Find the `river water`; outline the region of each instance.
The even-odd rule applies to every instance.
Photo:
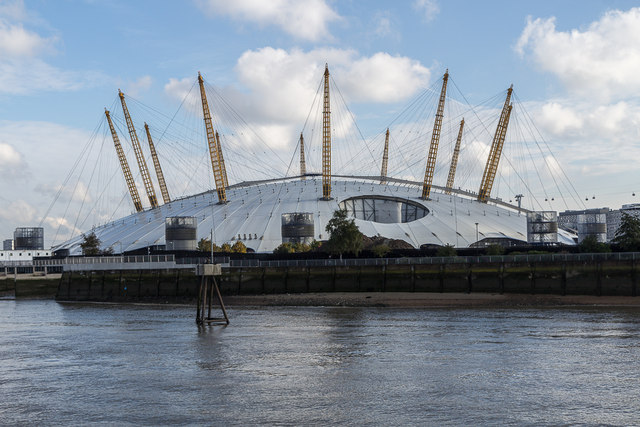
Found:
[[[499,309],[283,308],[230,308],[231,326],[198,328],[194,323],[195,307],[61,304],[51,301],[24,301],[0,300],[0,425],[52,425],[104,424],[115,425],[331,425],[538,425],[595,424],[640,425],[640,309],[589,308]]]

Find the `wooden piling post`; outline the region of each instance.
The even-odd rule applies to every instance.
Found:
[[[597,278],[596,287],[596,295],[598,296],[602,296],[602,264],[601,262],[597,262],[596,267],[596,280]]]
[[[196,315],[196,322],[199,326],[205,323],[210,324],[229,324],[229,320],[215,276],[221,276],[221,269],[220,265],[208,264],[204,264],[196,266],[196,275],[201,277],[198,293],[198,301]],[[220,318],[212,318],[212,308],[214,296],[214,291],[218,299],[224,317]]]
[[[637,295],[637,272],[636,267],[635,260],[631,260],[631,270],[632,288],[631,290],[634,297]]]
[[[536,270],[535,265],[534,263],[530,263],[530,282],[531,294],[535,294],[536,276]]]
[[[416,286],[415,269],[415,265],[411,264],[413,265],[410,265],[411,279],[411,286],[412,292],[415,292],[416,290]]]

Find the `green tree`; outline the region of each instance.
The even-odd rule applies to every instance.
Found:
[[[245,253],[247,252],[247,248],[245,244],[241,241],[237,241],[231,248],[231,251],[235,253]]]
[[[638,251],[640,250],[640,219],[626,213],[622,213],[621,223],[618,229],[612,242],[618,245],[622,250],[627,252]]]
[[[83,241],[80,245],[83,255],[88,256],[95,256],[101,254],[100,247],[101,241],[93,231],[91,233],[83,235]]]
[[[232,252],[232,249],[230,244],[228,243],[223,243],[221,247],[221,252],[225,253],[229,253]]]
[[[454,246],[450,244],[446,244],[446,245],[439,247],[437,251],[436,255],[440,257],[453,257],[458,255]]]
[[[274,254],[283,255],[293,253],[294,251],[293,245],[289,242],[284,242],[275,248],[273,252]]]
[[[374,254],[376,256],[380,258],[381,258],[387,255],[390,251],[390,249],[388,245],[383,244],[379,244],[372,247],[371,250]]]
[[[295,253],[301,253],[310,251],[311,247],[307,244],[299,242],[295,242],[297,243],[294,243],[293,248]]]
[[[600,253],[611,252],[611,249],[609,245],[598,241],[596,235],[588,235],[580,242],[579,247],[580,252],[585,253]]]
[[[357,256],[362,249],[363,245],[363,235],[359,230],[353,218],[347,219],[347,210],[336,210],[327,225],[326,230],[330,236],[327,243],[330,253],[342,255],[344,253],[351,253]]]
[[[211,250],[211,243],[210,239],[202,238],[198,242],[197,246],[197,250],[203,252],[210,252]]]

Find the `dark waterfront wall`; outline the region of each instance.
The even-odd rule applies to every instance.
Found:
[[[226,295],[268,294],[322,292],[452,292],[619,296],[636,296],[638,271],[635,261],[604,261],[595,263],[587,262],[484,263],[478,264],[407,265],[341,267],[283,267],[235,268],[225,269],[219,281],[221,292]],[[190,302],[195,300],[200,279],[190,270],[146,270],[142,271],[124,271],[75,273],[65,273],[59,280],[56,298],[60,300],[118,301],[157,301]]]
[[[16,279],[11,275],[4,278],[0,278],[0,297],[9,297],[14,296],[17,298],[54,298],[57,294],[60,280],[57,278],[49,277],[21,279],[21,278]]]

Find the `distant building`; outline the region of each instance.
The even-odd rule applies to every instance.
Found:
[[[558,223],[557,212],[553,211],[533,211],[528,213],[527,214],[527,241],[531,244],[554,244],[558,242]]]
[[[7,239],[3,241],[3,250],[6,251],[10,251],[14,249],[13,240],[14,239]]]
[[[595,208],[597,209],[577,210],[571,210],[558,213],[558,227],[573,232],[577,232],[578,236],[578,243],[582,242],[584,238],[591,235],[596,237],[597,241],[603,243],[608,240],[607,231],[607,216],[610,211],[610,208]]]
[[[31,262],[34,257],[47,257],[51,256],[51,250],[4,250],[0,252],[0,266],[10,266],[14,263],[19,261],[24,262]]]
[[[635,204],[628,204],[624,205],[618,210],[611,210],[607,215],[607,241],[612,241],[620,225],[623,213],[633,216],[640,219],[640,204]]]
[[[44,250],[44,229],[41,227],[21,227],[15,229],[14,236],[14,250]]]

